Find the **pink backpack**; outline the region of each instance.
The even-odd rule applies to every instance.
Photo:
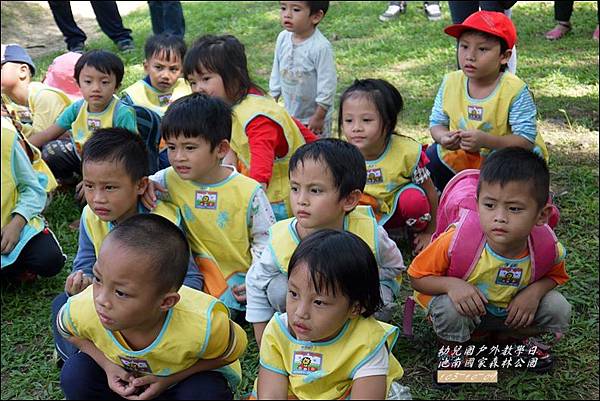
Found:
[[[82,95],[74,77],[74,67],[81,55],[81,54],[73,52],[69,52],[55,58],[52,63],[48,68],[46,75],[42,82],[47,85],[61,90],[73,101],[81,99]]]

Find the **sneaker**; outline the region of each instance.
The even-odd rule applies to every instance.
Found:
[[[545,373],[550,371],[555,363],[550,351],[550,346],[543,344],[538,338],[531,337],[521,340],[520,344],[525,346],[526,356],[526,369],[536,373]],[[529,364],[535,357],[536,361],[534,366],[530,367]]]
[[[398,4],[390,4],[385,12],[379,16],[379,20],[383,22],[386,22],[396,18],[401,14],[404,14],[406,11],[406,1],[402,1]]]
[[[135,47],[132,40],[128,39],[127,39],[117,43],[117,48],[118,46],[119,51],[126,52],[126,53],[135,50]]]
[[[85,49],[84,43],[82,42],[77,44],[76,44],[69,49],[67,49],[71,52],[82,54],[84,53]]]
[[[424,2],[424,11],[427,17],[430,21],[436,21],[441,19],[442,18],[441,9],[439,3],[434,3]]]

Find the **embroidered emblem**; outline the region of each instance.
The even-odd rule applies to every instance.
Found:
[[[521,281],[523,270],[517,266],[509,264],[501,267],[498,272],[496,280],[496,284],[503,285],[518,287]]]
[[[469,120],[478,121],[482,121],[483,119],[483,108],[478,106],[470,105],[468,107],[468,118]]]
[[[295,351],[293,357],[292,374],[308,375],[314,372],[320,371],[322,368],[322,362],[323,355],[319,353],[316,353],[304,351]]]
[[[97,129],[101,128],[101,120],[97,119],[89,118],[88,117],[87,122],[88,131],[92,132]]]
[[[170,104],[171,99],[172,95],[171,93],[167,94],[159,95],[158,98],[159,104],[161,107]]]
[[[195,208],[200,209],[209,209],[213,210],[217,208],[217,202],[218,196],[217,192],[203,191],[196,191],[195,202]]]
[[[147,374],[152,374],[152,371],[147,361],[143,359],[130,358],[118,355],[123,366],[126,370],[131,372],[138,377]]]
[[[383,182],[383,179],[382,172],[380,168],[372,168],[367,170],[367,184],[378,184]]]

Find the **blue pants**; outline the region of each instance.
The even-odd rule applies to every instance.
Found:
[[[148,1],[151,18],[152,28],[154,34],[168,33],[183,38],[185,33],[185,22],[180,1]]]
[[[58,355],[64,362],[78,352],[78,348],[65,339],[60,334],[57,329],[56,320],[58,313],[63,305],[67,302],[68,298],[67,294],[63,292],[54,298],[51,308],[52,310],[51,325],[52,327],[55,345]]]
[[[80,352],[68,359],[61,370],[60,384],[67,400],[73,399],[92,400],[118,400],[122,399],[108,387],[107,378],[103,369],[87,354]],[[158,398],[169,400],[206,400],[233,399],[233,395],[225,378],[221,373],[213,371],[207,371],[194,374],[164,391]]]

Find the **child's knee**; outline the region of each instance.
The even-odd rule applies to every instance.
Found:
[[[267,287],[267,296],[268,300],[272,307],[274,309],[281,313],[285,312],[286,308],[287,284],[287,278],[284,274],[280,273],[272,279],[269,283]]]
[[[98,375],[98,369],[102,370],[94,361],[94,360],[85,353],[79,352],[66,360],[62,368],[60,376],[60,385],[67,399],[83,399],[90,398],[89,387],[89,378],[93,378]]]
[[[535,320],[540,326],[545,327],[553,331],[565,332],[570,324],[572,306],[561,293],[555,290],[550,290],[540,301]]]
[[[449,295],[443,295],[435,296],[431,301],[428,312],[431,317],[433,328],[437,336],[447,341],[460,342],[464,342],[470,340],[470,334],[481,321],[479,317],[471,317],[460,314],[449,297]]]

